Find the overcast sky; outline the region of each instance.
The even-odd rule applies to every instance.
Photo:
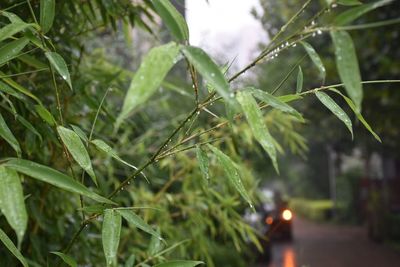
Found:
[[[250,12],[253,7],[260,11],[258,0],[208,0],[209,4],[204,0],[186,0],[186,14],[190,32],[190,41],[192,45],[200,46],[213,56],[219,56],[223,55],[223,59],[228,60],[232,60],[237,56],[235,67],[242,67],[252,59],[255,54],[258,42],[266,42],[267,38],[259,22],[253,18]]]

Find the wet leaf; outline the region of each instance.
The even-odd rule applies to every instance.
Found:
[[[315,50],[311,45],[306,42],[301,42],[301,43],[314,64],[318,69],[319,70],[321,79],[324,81],[326,76],[326,70],[324,65],[321,59]]]
[[[346,25],[352,22],[363,15],[377,8],[390,4],[394,0],[380,0],[382,1],[377,1],[373,3],[366,4],[355,7],[345,11],[337,16],[334,20],[334,24],[340,26]]]
[[[40,25],[43,33],[47,33],[51,28],[54,20],[55,12],[55,0],[40,0]]]
[[[77,262],[70,256],[60,252],[49,252],[56,255],[60,257],[68,266],[73,267],[77,267]]]
[[[23,256],[17,248],[13,243],[10,238],[6,235],[2,229],[0,229],[0,239],[2,242],[6,247],[21,263],[24,267],[28,267],[28,263],[27,262]]]
[[[373,135],[375,139],[381,143],[382,141],[378,135],[374,132],[372,128],[365,119],[362,115],[357,109],[355,105],[351,99],[344,95],[339,91],[336,89],[332,88],[331,91],[335,92],[343,97],[344,99],[355,114],[357,117],[368,131]]]
[[[80,183],[74,180],[70,177],[56,170],[51,168],[28,160],[13,158],[2,164],[3,165],[16,171],[41,181],[73,193],[76,193],[102,203],[115,204],[115,203],[93,192]]]
[[[0,112],[0,135],[16,152],[19,158],[21,155],[21,149],[19,144],[17,140],[9,128],[5,121],[3,117]]]
[[[153,267],[194,267],[204,263],[200,261],[188,261],[180,260],[177,260],[173,261],[169,261],[167,262],[154,265]]]
[[[347,6],[362,5],[363,3],[357,0],[338,0],[337,3],[341,5]]]
[[[54,52],[46,52],[45,54],[50,63],[61,77],[66,81],[72,91],[72,85],[69,71],[66,63],[62,57],[58,53]]]
[[[182,52],[188,60],[194,67],[207,81],[228,103],[233,104],[234,100],[234,94],[230,90],[229,85],[223,74],[220,69],[208,55],[201,48],[190,46],[182,46]]]
[[[40,141],[41,143],[42,141],[43,140],[41,135],[40,134],[34,127],[31,123],[21,116],[17,114],[16,116],[17,120],[29,130],[33,133],[39,137]]]
[[[153,0],[152,2],[157,12],[163,20],[165,24],[169,29],[173,36],[177,39],[181,41],[188,40],[189,38],[189,32],[188,27],[184,18],[179,12],[169,1],[161,0]]]
[[[161,84],[167,74],[177,61],[179,56],[179,46],[174,43],[170,43],[153,48],[144,58],[139,68],[135,74],[132,80],[123,104],[122,110],[117,120],[116,129],[124,119],[128,117],[130,112],[138,106],[146,101],[154,94]]]
[[[81,128],[77,127],[79,126],[73,125],[72,124],[70,125],[71,127],[74,131],[83,141],[88,142],[88,138]]]
[[[75,160],[89,175],[92,179],[97,186],[97,181],[92,165],[90,158],[85,146],[82,142],[79,136],[73,131],[62,126],[57,126],[57,130],[63,142],[72,156]]]
[[[131,255],[131,257],[130,255],[124,266],[125,267],[134,267],[136,259],[135,255]]]
[[[279,173],[277,161],[276,149],[275,144],[276,142],[269,132],[264,122],[264,119],[261,111],[257,103],[249,91],[242,91],[237,93],[236,97],[241,106],[244,113],[247,121],[250,127],[255,138],[261,145],[267,153],[271,159],[275,170]]]
[[[33,99],[39,104],[41,104],[41,101],[34,95],[28,90],[19,84],[17,83],[13,80],[9,78],[4,77],[2,78],[1,78],[4,82],[13,88],[27,96],[28,96]],[[0,76],[6,76],[4,73],[0,71]]]
[[[225,154],[214,146],[208,144],[209,149],[215,154],[226,175],[227,176],[229,181],[250,206],[251,207],[253,207],[252,202],[243,184],[238,170],[235,163],[230,159],[230,157]]]
[[[335,101],[329,96],[325,93],[317,91],[315,94],[322,104],[326,107],[338,118],[344,123],[350,132],[353,139],[353,134],[352,123],[349,117],[348,116],[339,105],[337,105]]]
[[[102,228],[102,238],[103,248],[106,260],[106,266],[117,266],[117,253],[120,240],[121,225],[122,221],[119,213],[112,209],[106,209],[104,212],[104,218]]]
[[[139,228],[139,229],[152,235],[161,240],[162,240],[161,235],[150,226],[142,219],[131,210],[127,209],[116,209],[116,213],[117,211],[131,226]]]
[[[0,209],[6,218],[11,227],[13,228],[17,235],[18,239],[18,248],[21,244],[27,227],[28,217],[24,200],[23,190],[20,179],[18,174],[15,170],[9,169],[1,165],[0,166]]]
[[[298,94],[302,92],[303,86],[303,74],[301,66],[299,66],[298,69],[297,79],[296,90],[296,94]]]
[[[11,37],[15,34],[22,31],[31,25],[26,23],[20,22],[13,22],[15,23],[8,24],[0,29],[0,42],[6,39]]]
[[[210,178],[209,175],[209,159],[206,152],[198,145],[196,147],[196,153],[197,159],[199,166],[204,178],[205,178],[208,182]]]
[[[57,123],[56,122],[53,116],[44,106],[40,105],[35,105],[35,109],[38,115],[46,122],[51,126],[53,126]]]
[[[353,42],[350,36],[347,32],[343,31],[332,31],[331,34],[335,50],[336,63],[339,75],[341,79],[348,94],[355,104],[357,108],[357,110],[361,111],[361,104],[363,96],[363,91],[361,81],[361,77],[356,53]]]
[[[26,38],[25,37],[9,42],[4,45],[0,47],[0,66],[6,63],[16,57],[18,57],[21,51],[29,42],[30,41]]]
[[[300,120],[304,120],[301,114],[293,108],[287,104],[283,102],[278,98],[264,91],[258,89],[252,88],[248,88],[247,90],[255,97],[269,105],[274,108],[286,113],[288,113],[294,116]]]
[[[297,100],[301,99],[303,98],[299,95],[295,94],[287,94],[289,95],[285,95],[277,97],[279,100],[285,103],[291,102]]]

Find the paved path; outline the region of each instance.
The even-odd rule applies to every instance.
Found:
[[[361,227],[349,226],[342,226],[313,223],[302,219],[296,218],[293,225],[294,235],[294,241],[286,243],[275,243],[273,247],[273,260],[269,267],[353,267],[400,267],[400,253],[395,251],[384,245],[372,243],[367,239],[365,229]],[[268,267],[266,266],[260,265],[259,267]]]

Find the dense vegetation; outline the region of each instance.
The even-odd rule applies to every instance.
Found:
[[[232,250],[241,251],[252,241],[259,249],[258,233],[242,220],[244,209],[252,209],[257,201],[257,179],[253,177],[251,157],[257,157],[279,174],[278,155],[287,149],[300,154],[305,151],[305,140],[296,130],[306,122],[303,116],[292,104],[313,96],[338,118],[353,136],[352,120],[331,96],[342,99],[359,121],[376,139],[380,140],[361,114],[363,84],[395,82],[391,81],[362,81],[357,58],[351,36],[346,30],[374,27],[399,22],[394,20],[354,26],[347,26],[366,13],[391,2],[386,0],[364,5],[355,0],[327,1],[310,10],[311,1],[307,1],[276,30],[269,44],[248,66],[236,73],[230,74],[229,64],[219,66],[201,48],[190,46],[188,28],[183,17],[169,1],[58,1],[50,0],[13,2],[7,0],[2,3],[0,38],[0,137],[0,209],[0,239],[6,248],[0,251],[1,264],[14,267],[18,262],[24,266],[54,266],[58,264],[100,266],[196,266],[204,262],[209,266],[238,266],[241,262],[232,255]],[[298,61],[288,68],[288,76],[274,84],[259,89],[244,80],[236,82],[237,78],[259,64],[279,61],[278,55],[289,51],[301,45],[315,67],[317,77],[311,87],[304,86],[305,74]],[[324,32],[329,33],[334,49],[338,74],[342,83],[326,85],[326,70],[315,48],[305,41]],[[151,47],[138,63],[140,52],[131,30],[135,26]],[[296,88],[276,96],[292,73],[296,73]],[[171,35],[160,37],[159,16]],[[133,55],[126,51],[133,46],[138,50]],[[339,3],[345,11],[333,12]],[[159,40],[173,39],[165,43]]]

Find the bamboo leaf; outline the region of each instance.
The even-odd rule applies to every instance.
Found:
[[[214,146],[208,144],[209,149],[215,154],[226,175],[227,176],[229,181],[235,188],[239,193],[245,200],[250,205],[248,206],[253,207],[252,201],[251,200],[243,184],[239,173],[235,163],[230,159],[230,157],[225,154]]]
[[[209,159],[206,152],[198,145],[196,147],[196,152],[197,160],[199,164],[199,166],[204,178],[205,178],[208,182],[210,178],[209,173]]]
[[[355,7],[345,11],[337,16],[334,20],[334,24],[340,26],[342,26],[348,24],[352,22],[363,15],[377,8],[390,4],[394,0],[380,0],[382,1],[377,1],[373,3],[366,4]]]
[[[70,125],[71,127],[74,131],[83,141],[88,142],[88,138],[82,129],[75,125],[70,124],[72,125]]]
[[[338,0],[337,3],[341,5],[348,6],[362,5],[363,3],[357,0]]]
[[[29,130],[33,133],[39,137],[41,143],[42,141],[43,140],[41,135],[34,127],[31,123],[21,116],[17,114],[16,116],[17,120]]]
[[[117,120],[116,129],[124,119],[128,117],[130,112],[138,106],[148,100],[156,91],[160,86],[166,75],[178,60],[179,56],[179,46],[174,43],[170,43],[154,48],[146,55],[141,64],[141,65],[135,74],[132,80],[123,104],[122,110]]]
[[[269,132],[264,122],[263,116],[261,111],[257,103],[249,91],[240,91],[236,97],[241,106],[244,113],[247,121],[252,131],[255,138],[261,145],[268,154],[272,161],[275,170],[279,173],[279,171],[276,156],[277,158],[275,144],[276,142]]]
[[[180,260],[176,260],[174,261],[170,261],[163,263],[158,264],[153,266],[154,267],[194,267],[204,263],[200,261],[188,261]]]
[[[341,79],[348,94],[355,104],[358,110],[361,111],[361,104],[363,96],[363,91],[361,81],[361,77],[356,53],[353,42],[350,36],[347,32],[343,31],[332,31],[331,34],[335,50],[336,63],[339,75]]]
[[[11,37],[15,34],[22,31],[32,25],[22,22],[16,22],[8,24],[0,29],[0,42],[6,39]]]
[[[56,170],[46,166],[27,160],[12,158],[2,165],[15,170],[18,172],[26,175],[41,181],[52,185],[70,192],[79,194],[85,196],[98,202],[110,204],[115,204],[115,203],[93,192],[80,183],[74,180],[70,177]]]
[[[357,109],[355,105],[351,99],[346,96],[336,89],[332,88],[330,90],[342,96],[357,117],[368,131],[373,135],[375,139],[381,143],[382,143],[382,141],[380,137],[374,132],[372,128],[365,119],[362,115]]]
[[[179,12],[169,1],[161,0],[153,0],[152,2],[157,12],[163,20],[165,24],[169,29],[173,36],[177,39],[181,41],[188,40],[189,38],[189,32],[188,27],[184,18]]]
[[[75,160],[89,175],[92,179],[97,186],[97,181],[88,152],[87,151],[78,134],[73,131],[62,126],[57,126],[57,130],[63,142],[72,156]]]
[[[51,28],[54,20],[55,12],[55,0],[40,0],[40,25],[43,33],[47,33]]]
[[[9,78],[3,76],[7,76],[1,71],[0,70],[0,74],[2,77],[1,79],[7,84],[18,91],[28,96],[33,99],[39,104],[41,104],[41,101],[34,95],[28,90],[17,83],[13,80]]]
[[[38,115],[46,122],[51,126],[53,126],[57,123],[56,122],[53,116],[44,106],[40,105],[35,105],[35,109]]]
[[[0,166],[0,210],[5,216],[8,222],[17,234],[18,240],[18,248],[21,244],[27,227],[28,217],[24,201],[23,191],[20,179],[18,174],[15,170],[9,169],[1,165]]]
[[[56,255],[60,257],[68,266],[72,267],[76,267],[78,266],[76,261],[70,256],[60,252],[49,252]]]
[[[182,46],[182,52],[188,60],[194,67],[207,81],[211,85],[228,103],[233,104],[234,98],[234,94],[230,90],[229,85],[220,69],[208,55],[201,48],[190,46]]]
[[[264,91],[258,89],[252,88],[248,88],[247,90],[251,92],[252,95],[260,100],[273,107],[283,112],[291,114],[300,120],[304,120],[301,114],[296,110],[287,104],[283,102],[278,98]]]
[[[103,248],[106,260],[106,266],[117,266],[117,253],[120,240],[121,225],[122,221],[119,213],[112,209],[106,209],[104,212],[104,218],[102,228],[102,238]]]
[[[277,97],[279,100],[285,103],[291,102],[297,100],[302,99],[302,97],[300,95],[296,94],[287,94],[289,95],[285,95]]]
[[[26,38],[24,37],[7,43],[1,47],[0,48],[0,66],[6,63],[14,58],[18,56],[21,51],[29,42],[30,41]]]
[[[108,155],[117,160],[123,164],[130,167],[131,168],[138,170],[139,169],[135,166],[127,162],[118,156],[118,155],[114,149],[102,140],[98,139],[96,139],[91,141],[91,143],[95,145],[97,149],[104,152]],[[145,178],[147,179],[147,177],[142,173]]]
[[[46,52],[45,55],[51,64],[62,78],[66,81],[71,90],[73,89],[72,86],[70,75],[67,65],[63,58],[58,53],[54,52]]]
[[[326,76],[326,70],[323,63],[321,59],[315,50],[311,45],[306,42],[302,41],[301,43],[314,64],[318,69],[319,70],[321,79],[324,81]]]
[[[123,209],[116,209],[116,213],[117,211],[131,226],[136,227],[152,235],[161,240],[162,240],[161,235],[150,226],[142,219],[131,210]]]
[[[336,104],[336,103],[331,97],[326,94],[322,92],[317,91],[315,94],[322,104],[326,107],[338,118],[344,123],[350,132],[353,139],[353,134],[352,123],[350,119],[340,106]]]
[[[2,229],[0,229],[0,239],[2,242],[6,247],[21,263],[24,267],[28,267],[28,263],[27,262],[23,256],[17,248],[13,243],[10,238],[6,235]]]
[[[303,86],[303,74],[301,66],[299,66],[298,69],[297,79],[296,90],[296,94],[298,94],[302,92]]]
[[[0,135],[16,152],[19,158],[21,155],[21,149],[19,144],[17,140],[7,125],[3,117],[0,112]]]

